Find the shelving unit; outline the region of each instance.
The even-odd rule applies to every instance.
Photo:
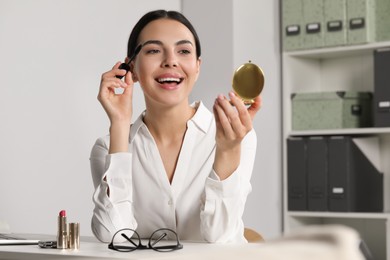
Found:
[[[291,129],[292,124],[291,93],[330,91],[374,91],[373,50],[383,48],[390,48],[390,41],[360,45],[326,48],[300,51],[284,52],[282,56],[283,112],[283,168],[284,206],[283,210],[284,230],[287,231],[299,227],[311,224],[343,224],[355,228],[366,242],[374,255],[375,259],[390,259],[390,132],[390,128],[373,128],[333,129],[302,131],[295,131]],[[329,212],[287,211],[287,148],[286,141],[288,137],[297,136],[317,136],[319,135],[378,136],[380,141],[380,152],[383,176],[384,187],[384,212],[376,213]]]

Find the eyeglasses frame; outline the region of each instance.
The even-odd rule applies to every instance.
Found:
[[[114,250],[120,252],[131,252],[138,249],[152,249],[159,252],[169,252],[181,249],[183,248],[183,245],[180,243],[179,238],[176,232],[171,229],[167,228],[161,228],[154,231],[149,238],[149,240],[148,245],[143,245],[140,236],[135,230],[128,228],[124,228],[119,230],[113,235],[111,242],[108,246],[109,249]],[[163,239],[166,235],[165,233],[165,236],[160,236],[157,240],[153,241],[152,240],[153,237],[155,233],[166,230],[169,231],[176,235],[176,239],[177,245],[161,246],[155,247],[154,245],[156,244]],[[125,230],[132,231],[135,235],[136,233],[136,239],[138,239],[138,245],[131,240],[135,238],[133,237],[128,237],[126,234],[122,233],[121,236],[123,237],[129,242],[134,245],[134,248],[128,247],[126,247],[126,250],[120,250],[120,246],[114,246],[114,239],[117,235],[119,233],[125,231]]]

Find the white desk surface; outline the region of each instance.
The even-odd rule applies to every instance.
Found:
[[[246,255],[250,256],[252,250],[259,246],[259,244],[228,245],[216,244],[182,242],[183,246],[183,249],[171,252],[162,253],[151,250],[136,250],[132,252],[118,252],[108,249],[108,244],[97,242],[91,242],[81,241],[79,250],[61,249],[49,249],[39,248],[38,245],[22,245],[0,246],[0,259],[5,259],[9,260],[14,259],[40,259],[38,260],[55,259],[128,259],[132,260],[139,259],[174,259],[199,260],[211,259],[215,260],[220,259],[237,259]],[[245,257],[245,259],[251,259],[246,257]]]
[[[81,237],[80,250],[60,249],[49,249],[39,248],[38,245],[22,245],[0,246],[0,259],[15,260],[27,259],[32,260],[65,259],[78,260],[93,259],[124,259],[135,260],[139,259],[154,260],[177,260],[181,259],[190,260],[252,260],[268,259],[277,260],[336,260],[360,260],[364,259],[359,250],[356,241],[349,245],[344,242],[340,244],[321,241],[309,240],[292,240],[290,239],[273,242],[238,244],[221,244],[199,243],[180,241],[183,245],[183,249],[171,252],[162,253],[151,250],[136,250],[132,252],[119,252],[108,249],[108,244],[102,243],[91,237]],[[49,240],[54,238],[49,236],[35,235],[32,239],[38,238],[42,240]]]

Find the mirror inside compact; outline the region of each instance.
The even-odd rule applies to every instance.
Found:
[[[250,61],[242,65],[237,68],[234,73],[233,78],[232,86],[235,93],[243,100],[245,104],[252,104],[257,96],[259,96],[263,89],[264,85],[264,74],[261,68],[255,64]]]

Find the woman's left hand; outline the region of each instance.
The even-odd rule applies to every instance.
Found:
[[[241,142],[246,135],[253,128],[252,123],[255,116],[261,106],[261,97],[259,96],[254,99],[254,103],[252,103],[248,109],[244,104],[243,101],[232,92],[229,92],[230,102],[225,96],[221,95],[218,96],[213,107],[216,123],[217,130],[216,135],[216,152],[214,164],[214,170],[219,176],[221,180],[225,179],[231,175],[237,168],[240,162]]]

